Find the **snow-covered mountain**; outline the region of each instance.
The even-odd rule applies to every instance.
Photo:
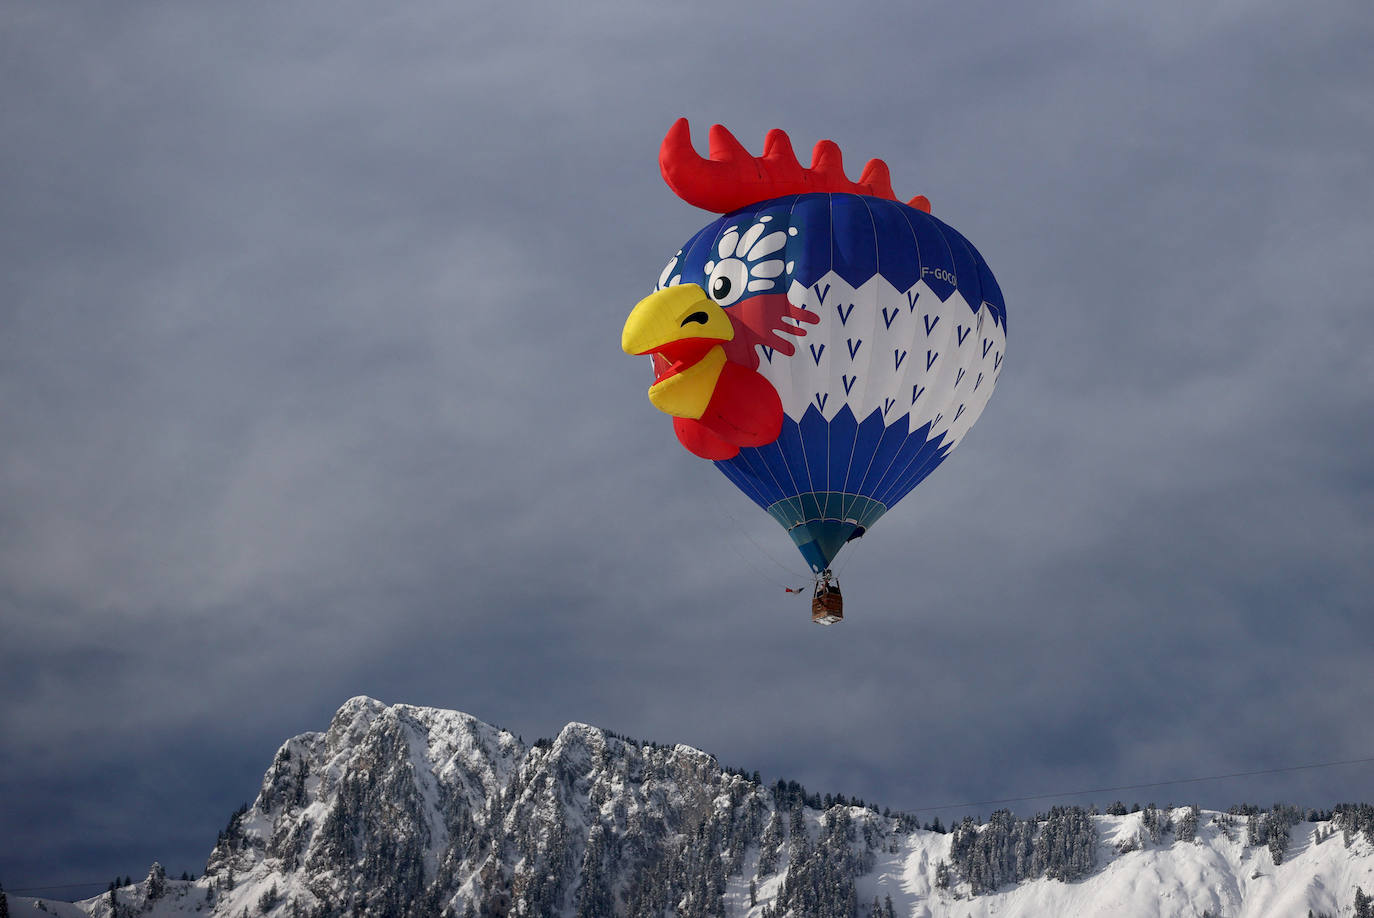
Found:
[[[693,748],[636,742],[581,723],[527,747],[516,736],[461,713],[355,698],[343,705],[325,732],[296,736],[279,749],[253,805],[233,816],[208,859],[205,875],[191,882],[166,879],[156,865],[146,881],[78,903],[93,918],[117,915],[306,916],[636,916],[748,916],[752,918],[1059,916],[1352,916],[1374,888],[1374,807],[1338,807],[1334,813],[1300,813],[1288,807],[1225,814],[1186,808],[1100,815],[1077,808],[1055,808],[1027,821],[1000,811],[981,827],[968,820],[943,832],[922,828],[910,817],[807,792],[792,781],[766,785]]]

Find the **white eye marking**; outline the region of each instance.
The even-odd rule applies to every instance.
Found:
[[[728,306],[738,301],[745,292],[749,272],[748,267],[744,262],[734,258],[723,259],[711,272],[707,284],[707,292],[715,302],[722,306]]]
[[[788,237],[798,235],[798,229],[787,225],[785,234],[781,228],[769,233],[765,225],[774,218],[766,214],[744,229],[737,225],[727,227],[716,246],[719,258],[706,261],[703,267],[705,278],[702,282],[709,296],[720,306],[730,306],[747,294],[775,289],[779,282],[775,280],[785,271],[792,274],[796,263],[769,256],[785,248]],[[660,275],[657,290],[682,283],[681,263],[683,253],[680,249]]]
[[[743,258],[749,250],[763,233],[765,227],[761,224],[754,224],[744,235],[740,240],[735,250],[735,254]]]
[[[710,260],[704,266],[707,294],[720,305],[728,306],[739,300],[746,292],[753,293],[775,289],[777,284],[776,280],[785,270],[789,274],[793,272],[794,262],[784,262],[780,257],[768,258],[786,247],[789,236],[798,236],[798,229],[790,226],[769,233],[766,224],[774,218],[770,215],[760,217],[742,231],[738,225],[729,227],[717,242],[720,261]]]
[[[751,274],[756,277],[763,278],[771,278],[776,277],[783,272],[783,262],[780,260],[771,260],[757,263],[751,266]]]
[[[766,235],[756,243],[748,253],[747,257],[751,260],[756,260],[780,250],[785,245],[786,237],[781,231]]]
[[[721,258],[727,258],[733,255],[738,241],[738,233],[733,228],[721,238],[718,247],[718,252]]]

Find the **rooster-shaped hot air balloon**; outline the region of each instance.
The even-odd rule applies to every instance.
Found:
[[[648,394],[652,404],[672,416],[676,436],[689,451],[708,459],[787,530],[818,579],[812,618],[827,624],[842,618],[830,564],[846,542],[861,535],[943,461],[980,415],[1002,371],[1007,317],[1000,290],[982,257],[962,236],[932,215],[925,197],[896,201],[884,162],[871,159],[856,183],[845,177],[839,147],[827,140],[817,144],[810,169],[800,166],[785,132],[768,132],[762,157],[754,157],[720,124],[711,128],[709,160],[695,153],[686,119],[679,119],[664,138],[659,160],[665,181],[686,202],[724,215],[695,234],[665,266],[654,292],[635,306],[624,326],[621,345],[627,353],[652,356],[655,378]]]

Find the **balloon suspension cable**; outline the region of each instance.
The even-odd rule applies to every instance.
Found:
[[[831,562],[830,569],[836,577],[847,568],[861,539],[855,539],[845,543],[842,551]]]
[[[790,576],[796,577],[796,569],[779,560],[762,546],[747,530],[741,520],[732,513],[713,492],[711,498],[718,511],[727,518],[737,531],[747,539],[759,553],[768,559]],[[771,575],[759,568],[752,559],[747,559],[747,563],[761,577],[774,585],[783,588],[787,593],[806,594],[807,587],[792,587],[778,580],[775,575]]]

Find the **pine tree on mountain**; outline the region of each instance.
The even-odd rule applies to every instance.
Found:
[[[789,827],[789,835],[794,838],[799,834],[805,834],[805,820],[803,806],[799,802],[791,812]]]
[[[6,895],[3,889],[3,884],[0,884],[0,918],[9,918],[9,909]]]
[[[258,901],[258,907],[261,912],[265,914],[275,908],[280,900],[280,893],[277,885],[274,881],[269,889],[263,892]]]
[[[1157,844],[1161,841],[1163,829],[1163,821],[1159,811],[1154,804],[1150,802],[1142,813],[1142,825],[1147,831],[1152,843]]]
[[[598,822],[590,831],[582,863],[580,883],[575,893],[576,913],[577,918],[593,918],[612,913],[613,894],[605,870],[605,863],[607,846],[605,828]]]
[[[1197,806],[1193,805],[1188,808],[1180,819],[1174,835],[1178,841],[1195,841],[1200,813]]]
[[[165,894],[167,880],[165,871],[161,864],[155,861],[151,866],[144,884],[146,899],[151,902],[160,898]]]
[[[1354,901],[1354,918],[1374,918],[1374,901],[1357,886]]]
[[[1265,828],[1263,815],[1257,812],[1249,814],[1247,818],[1247,830],[1246,847],[1252,847],[1261,844],[1265,841]]]
[[[772,813],[763,834],[760,844],[760,855],[757,869],[757,873],[760,877],[772,874],[776,869],[778,854],[782,841],[782,820],[776,808]]]

